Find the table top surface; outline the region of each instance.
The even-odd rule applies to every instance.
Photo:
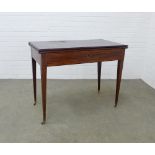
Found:
[[[29,45],[41,53],[53,51],[60,51],[68,49],[90,49],[107,48],[128,48],[128,45],[126,45],[114,42],[101,39],[96,39],[92,40],[72,40],[56,41],[41,41],[33,42],[29,42]]]

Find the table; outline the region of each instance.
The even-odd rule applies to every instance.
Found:
[[[102,62],[105,61],[111,61],[118,60],[117,71],[116,93],[115,98],[115,107],[117,106],[120,87],[122,73],[125,50],[125,49],[129,47],[126,45],[113,42],[101,39],[95,39],[93,40],[77,40],[55,41],[45,41],[33,42],[29,42],[29,44],[31,48],[32,70],[33,78],[34,100],[34,104],[35,106],[37,101],[36,92],[36,61],[39,65],[40,63],[41,73],[41,79],[42,95],[42,99],[43,119],[42,124],[45,124],[46,120],[46,95],[47,75],[47,67],[50,66],[71,65],[71,64],[92,63],[97,62],[98,78],[98,93],[100,90],[101,70]]]

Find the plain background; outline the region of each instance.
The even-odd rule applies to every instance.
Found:
[[[123,13],[125,12],[117,13],[118,12],[106,13],[102,12],[98,13],[81,12],[77,13],[70,12],[66,13],[65,12],[57,13],[0,13],[0,52],[0,79],[28,79],[32,78],[30,48],[28,45],[28,41],[53,40],[58,40],[103,39],[127,44],[129,47],[126,51],[125,61],[123,73],[123,79],[142,79],[150,85],[155,88],[155,53],[154,55],[155,47],[155,13]],[[72,65],[56,67],[52,67],[48,69],[48,78],[61,79],[95,79],[97,76],[97,67],[96,63],[91,63],[89,64]],[[102,79],[116,79],[116,61],[112,62],[107,62],[103,63],[102,72]],[[38,65],[38,78],[40,78],[40,69]]]

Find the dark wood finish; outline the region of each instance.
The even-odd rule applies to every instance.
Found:
[[[42,57],[41,72],[41,80],[42,94],[42,102],[43,116],[43,120],[42,124],[45,124],[46,120],[46,92],[47,78],[47,67],[44,63],[44,54]]]
[[[117,106],[119,93],[121,81],[122,73],[124,59],[123,57],[121,60],[118,60],[117,72],[117,76],[116,89],[115,102],[115,108]]]
[[[117,76],[116,93],[115,102],[115,106],[117,106],[118,98],[120,87],[122,73],[125,50],[125,49],[129,46],[117,43],[100,39],[99,39],[97,40],[93,40],[61,41],[52,41],[46,42],[48,41],[38,42],[30,42],[29,44],[31,47],[32,64],[33,76],[34,98],[35,104],[36,102],[36,62],[40,63],[41,69],[41,75],[42,97],[43,119],[42,125],[43,124],[45,124],[46,120],[46,99],[47,67],[49,66],[53,66],[68,65],[73,64],[90,63],[97,62],[98,64],[98,91],[100,91],[101,69],[102,61],[112,61],[117,60],[118,62]]]
[[[100,87],[101,75],[101,70],[102,62],[98,62],[97,64],[98,68],[98,92],[100,92]]]
[[[31,55],[34,60],[37,60],[35,61],[41,65],[41,54],[37,52],[39,51],[37,51],[33,48],[31,48]]]
[[[101,49],[114,48],[127,48],[127,45],[121,44],[114,42],[109,41],[101,39],[96,39],[94,40],[73,40],[57,41],[46,41],[34,42],[30,42],[29,45],[41,53],[45,53],[53,51],[61,52],[66,49],[81,49],[79,50],[85,49],[83,50],[92,49],[98,49],[103,48]]]
[[[64,65],[75,64],[86,63],[90,63],[98,61],[109,61],[118,60],[122,58],[123,56],[124,49],[122,48],[116,48],[112,49],[102,49],[94,50],[96,49],[78,50],[65,50],[61,52],[56,52],[54,51],[49,53],[45,53],[46,57],[46,62],[48,66],[55,66]]]
[[[36,92],[36,62],[32,57],[32,68],[33,80],[33,84],[34,98],[34,104],[35,106],[37,101]]]

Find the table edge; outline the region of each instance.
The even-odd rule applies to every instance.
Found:
[[[96,46],[92,47],[78,47],[64,48],[49,49],[39,49],[36,47],[30,42],[28,43],[30,47],[34,48],[36,50],[40,53],[45,53],[46,51],[46,53],[54,51],[70,50],[74,49],[72,50],[85,50],[98,49],[102,49],[117,48],[122,48],[127,49],[128,47],[128,45],[123,45],[125,44],[120,45],[110,46],[98,46],[94,47]]]

